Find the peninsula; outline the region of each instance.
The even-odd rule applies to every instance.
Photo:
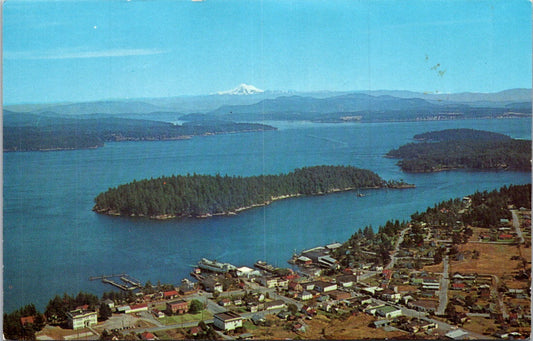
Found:
[[[406,144],[397,149],[389,151],[386,156],[401,159],[398,164],[404,172],[433,172],[457,169],[499,170],[531,171],[531,140],[516,140],[506,135],[485,131],[469,129],[450,129],[415,135],[414,139],[420,142]]]
[[[315,166],[298,169],[287,174],[251,176],[250,177],[188,174],[138,181],[112,188],[96,197],[93,210],[99,213],[111,215],[138,216],[160,219],[167,219],[179,217],[196,217],[205,218],[214,215],[231,215],[246,209],[269,204],[275,200],[305,195],[319,195],[336,192],[367,188],[406,188],[415,187],[400,181],[385,181],[374,172],[350,166]]]

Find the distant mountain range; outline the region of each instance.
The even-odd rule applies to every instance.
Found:
[[[326,91],[318,92],[298,92],[264,91],[251,85],[242,84],[234,89],[210,95],[128,100],[113,100],[78,103],[16,105],[6,106],[5,109],[15,112],[21,112],[50,115],[70,115],[109,114],[132,118],[155,119],[155,116],[190,117],[190,114],[206,114],[211,118],[235,120],[294,119],[321,121],[339,121],[342,116],[362,116],[363,121],[371,119],[375,120],[408,119],[423,119],[437,115],[459,115],[467,116],[500,115],[517,113],[531,115],[531,89],[514,89],[493,93],[473,93],[437,94],[402,91],[379,90],[343,92]]]

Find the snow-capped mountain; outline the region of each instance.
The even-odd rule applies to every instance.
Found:
[[[250,95],[255,94],[262,93],[265,91],[252,86],[254,85],[249,85],[242,83],[244,84],[241,84],[237,87],[231,90],[219,92],[216,94],[223,95]]]

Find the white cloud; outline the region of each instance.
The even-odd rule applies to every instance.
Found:
[[[123,57],[132,56],[154,55],[166,53],[166,51],[158,49],[115,49],[90,51],[77,49],[78,50],[70,49],[58,49],[60,50],[48,51],[4,51],[4,58],[7,59],[36,60],[70,59],[97,58]]]

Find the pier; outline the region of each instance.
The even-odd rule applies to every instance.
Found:
[[[113,274],[109,275],[93,276],[89,277],[89,281],[97,280],[101,280],[102,283],[109,284],[118,288],[124,291],[129,291],[134,290],[142,286],[140,282],[127,274],[122,273],[120,274]],[[111,278],[114,278],[117,277],[125,283],[132,285],[130,286],[124,285],[111,280]]]

